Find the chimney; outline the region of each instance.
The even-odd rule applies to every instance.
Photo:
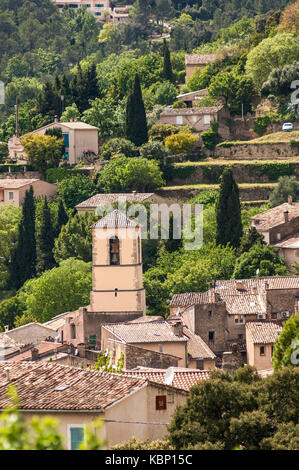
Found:
[[[54,122],[59,122],[59,119],[57,115],[55,115],[54,118]]]
[[[9,331],[9,325],[5,325],[4,330],[5,328],[5,333]]]
[[[257,286],[253,286],[252,289],[253,294],[255,294],[256,296],[257,292]]]
[[[6,373],[6,377],[8,382],[10,382],[10,373],[9,375],[10,367],[8,366],[4,368],[4,370]]]
[[[174,335],[179,337],[183,336],[183,326],[182,322],[177,322],[171,325],[171,330],[174,334]]]
[[[292,205],[293,204],[293,200],[292,195],[288,195],[288,204]]]
[[[289,213],[287,209],[283,214],[284,214],[284,221],[287,222],[289,221]]]
[[[32,361],[36,361],[39,357],[38,349],[37,348],[33,348],[31,351],[31,359]]]
[[[239,291],[241,291],[245,289],[244,282],[242,281],[236,281],[236,289]]]

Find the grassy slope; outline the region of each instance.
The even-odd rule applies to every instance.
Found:
[[[283,132],[283,131],[265,135],[261,137],[253,139],[249,141],[238,141],[224,142],[224,144],[229,143],[233,145],[240,145],[238,144],[245,145],[251,144],[282,143],[289,142],[292,140],[299,141],[299,130],[294,130],[296,131],[288,132]],[[221,144],[218,145],[221,147]]]

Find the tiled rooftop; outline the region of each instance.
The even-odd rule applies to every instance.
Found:
[[[50,342],[44,341],[38,345],[37,345],[33,348],[36,349],[38,354],[41,356],[48,356],[55,353],[56,349],[58,352],[60,349],[64,349],[67,347],[66,346],[60,343]],[[30,349],[13,357],[12,356],[11,361],[16,362],[26,361],[30,361],[32,356],[32,348]]]
[[[199,115],[210,114],[214,114],[221,110],[224,106],[214,106],[210,107],[206,107],[196,108],[198,107],[192,108],[181,108],[177,109],[169,108],[164,109],[162,113],[161,112],[161,116],[168,115]]]
[[[192,332],[186,327],[184,327],[183,330],[184,334],[188,339],[187,347],[187,351],[190,356],[195,359],[197,358],[204,359],[215,359],[216,357],[214,353],[202,339],[200,336]]]
[[[298,249],[299,247],[299,234],[296,236],[292,236],[281,241],[275,244],[275,247],[280,248]]]
[[[186,54],[185,59],[185,64],[188,65],[206,65],[210,63],[215,61],[217,59],[217,55],[215,54],[209,53],[211,54]]]
[[[172,307],[177,307],[183,309],[193,305],[200,304],[214,303],[213,299],[214,293],[218,296],[218,301],[222,301],[226,302],[228,312],[232,314],[246,314],[265,313],[265,308],[261,297],[258,291],[272,290],[299,289],[299,276],[275,276],[271,277],[265,277],[252,279],[232,280],[216,280],[215,287],[203,293],[189,293],[175,294],[172,298],[170,305]]]
[[[167,322],[164,321],[160,322],[152,322],[145,325],[144,322],[137,323],[123,323],[107,324],[102,327],[114,335],[120,340],[126,343],[136,344],[137,343],[150,343],[173,342],[186,342],[187,338],[184,336],[177,336],[172,332],[171,327]]]
[[[96,228],[120,228],[137,227],[138,223],[129,218],[123,213],[116,209],[108,214],[97,222],[91,227]]]
[[[0,364],[0,410],[9,405],[9,400],[6,393],[8,385],[6,367],[10,367],[9,374],[10,384],[14,385],[18,394],[21,409],[44,410],[102,410],[115,402],[140,389],[147,382],[146,378],[129,378],[122,375],[76,368],[48,362],[6,362]]]
[[[5,335],[12,339],[21,344],[36,344],[50,337],[54,339],[55,335],[54,331],[50,328],[37,322],[32,322],[10,330],[4,333],[0,333],[0,341]]]
[[[251,337],[254,344],[273,344],[279,336],[282,330],[282,326],[276,322],[260,321],[255,322],[247,322],[245,326],[247,331]]]
[[[173,380],[168,385],[187,391],[193,386],[204,380],[208,379],[210,376],[210,371],[205,370],[182,368],[170,367],[173,371]],[[166,371],[169,371],[169,369],[158,369],[144,368],[142,367],[135,370],[124,370],[124,376],[146,378],[151,381],[162,384],[165,384],[165,377]]]
[[[0,178],[0,188],[3,189],[18,189],[24,186],[33,184],[35,182],[40,180],[38,179],[23,179],[5,178],[7,179],[2,178],[1,180]]]
[[[84,208],[95,208],[100,205],[117,203],[120,198],[124,199],[129,202],[141,202],[145,201],[154,195],[154,193],[116,193],[114,194],[97,194],[86,200],[82,202],[76,206],[77,209]]]
[[[291,220],[299,216],[299,203],[284,203],[282,204],[262,213],[255,215],[249,219],[254,222],[254,226],[256,227],[258,231],[266,231],[274,227],[285,223],[285,212],[288,211],[288,219]],[[255,223],[258,222],[258,224]]]

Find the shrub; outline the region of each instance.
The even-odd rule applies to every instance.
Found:
[[[61,181],[64,179],[69,178],[73,178],[71,177],[81,174],[78,171],[69,169],[70,168],[57,167],[59,168],[51,168],[47,170],[46,175],[46,181],[50,183],[56,183]]]
[[[151,141],[147,143],[140,147],[140,156],[143,158],[153,159],[158,161],[163,162],[166,157],[167,157],[168,153],[165,148],[162,142],[156,141]]]
[[[203,147],[209,149],[209,150],[213,150],[216,146],[218,139],[217,133],[212,130],[208,130],[208,131],[202,133],[200,137],[201,137],[203,143]]]
[[[173,109],[186,108],[187,108],[187,107],[186,103],[180,100],[178,100],[174,102],[172,106]]]
[[[254,122],[254,131],[260,136],[262,136],[265,132],[267,129],[267,128],[271,121],[269,115],[263,115],[265,116],[260,116],[255,119]]]
[[[172,124],[163,124],[160,123],[153,125],[149,132],[150,139],[164,141],[165,138],[173,134],[176,134],[182,131],[192,133],[192,129],[188,126],[176,126]]]
[[[182,153],[186,154],[190,153],[193,149],[195,145],[198,140],[198,137],[188,132],[182,131],[177,134],[169,135],[171,136],[166,137],[165,141],[165,145],[166,149],[170,151],[174,155]]]
[[[208,96],[204,96],[197,101],[195,105],[196,107],[200,108],[205,107],[209,107],[216,106],[218,103],[218,101],[211,97],[207,95]]]
[[[130,141],[124,138],[113,138],[115,139],[110,139],[107,143],[102,146],[100,155],[102,159],[109,160],[110,160],[112,156],[118,154],[122,154],[127,157],[131,157],[136,155],[136,148],[134,144]]]

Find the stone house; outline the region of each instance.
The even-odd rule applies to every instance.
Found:
[[[185,57],[186,80],[186,84],[187,83],[192,74],[197,70],[198,70],[202,71],[208,64],[213,62],[219,57],[215,54],[209,53],[211,54],[186,54]]]
[[[290,268],[294,264],[299,262],[299,203],[294,203],[290,195],[287,203],[284,203],[269,210],[250,218],[251,226],[255,227],[257,231],[263,235],[265,242],[274,246],[279,249],[280,255],[284,257],[286,263]]]
[[[57,191],[57,185],[49,183],[36,178],[34,179],[16,179],[8,177],[5,179],[0,179],[0,205],[13,205],[19,207],[22,203],[25,196],[26,191],[30,189],[32,185],[35,198],[43,196],[51,197],[55,195]]]
[[[255,367],[258,370],[268,370],[272,368],[271,364],[274,346],[275,342],[279,336],[282,330],[281,322],[275,321],[259,320],[261,321],[251,321],[246,324],[246,337],[247,359],[248,364]]]
[[[104,11],[110,12],[110,0],[101,0],[99,3],[99,0],[53,0],[59,9],[61,9],[65,6],[69,6],[70,8],[75,9],[86,7],[88,12],[94,15],[96,18],[100,20],[104,18]]]
[[[20,403],[20,409],[26,423],[30,422],[33,416],[44,417],[49,416],[59,421],[58,431],[62,435],[66,448],[75,450],[84,437],[84,430],[86,426],[94,430],[94,422],[100,418],[104,421],[102,428],[95,430],[100,439],[107,439],[109,447],[128,440],[133,436],[141,440],[155,440],[164,438],[167,432],[167,426],[170,422],[176,406],[185,404],[187,394],[185,390],[159,383],[141,377],[127,377],[122,375],[76,368],[48,362],[7,362],[0,365],[0,410],[6,409],[10,403],[7,393],[8,385],[13,384],[16,389]]]
[[[299,304],[299,276],[277,276],[252,279],[234,280],[215,280],[215,286],[205,293],[187,293],[174,295],[170,303],[171,312],[179,313],[183,320],[190,330],[200,336],[207,344],[215,354],[221,354],[225,351],[230,351],[235,343],[246,358],[245,325],[248,321],[254,321],[266,319],[279,319],[283,321],[298,312]]]
[[[98,155],[98,128],[76,120],[69,122],[60,122],[56,117],[54,122],[32,132],[31,134],[37,134],[44,135],[48,129],[59,128],[61,129],[65,145],[65,149],[64,160],[71,165],[77,164],[82,160],[84,152],[92,152],[96,155]]]
[[[193,92],[189,92],[187,93],[181,94],[176,97],[178,101],[181,101],[186,104],[187,108],[191,108],[195,106],[200,100],[203,96],[207,96],[208,94],[208,90],[206,89],[202,89]]]
[[[167,108],[160,114],[160,122],[163,124],[170,124],[178,126],[188,126],[192,128],[196,134],[211,130],[211,123],[216,120],[219,124],[218,133],[221,139],[228,139],[230,134],[229,127],[226,125],[230,115],[229,111],[222,105],[218,106],[197,108]]]

